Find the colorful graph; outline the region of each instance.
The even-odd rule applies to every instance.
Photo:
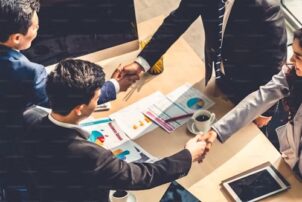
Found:
[[[192,98],[187,101],[187,106],[192,109],[195,110],[203,108],[205,104],[205,101],[200,98]]]
[[[94,143],[98,145],[103,146],[103,145],[105,141],[105,136],[99,131],[93,130],[91,133],[90,138],[89,136],[88,141],[94,142]]]
[[[121,149],[116,149],[118,150],[114,150],[113,153],[116,157],[117,158],[121,159],[122,160],[126,160],[126,156],[130,154],[129,150],[122,151],[124,150]]]
[[[132,127],[135,131],[136,130],[140,127],[144,127],[146,123],[147,125],[152,123],[152,121],[146,116],[145,115],[143,120],[139,120],[138,123],[133,124]]]

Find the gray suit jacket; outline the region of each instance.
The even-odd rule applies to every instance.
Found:
[[[235,107],[211,127],[217,132],[219,140],[223,142],[225,141],[238,130],[253,121],[257,116],[261,114],[275,104],[279,100],[289,95],[289,87],[287,82],[285,72],[289,69],[285,65],[282,70],[276,75],[272,79],[272,80],[265,85],[260,87],[260,89],[250,94]],[[302,104],[301,104],[293,120],[293,124],[289,122],[286,124],[277,128],[276,130],[278,137],[280,145],[280,151],[285,160],[292,169],[296,166],[297,170],[301,176],[302,172],[302,156],[299,151],[302,133]]]

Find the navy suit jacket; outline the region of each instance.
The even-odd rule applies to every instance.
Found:
[[[0,106],[1,110],[0,111],[2,119],[7,119],[9,115],[14,112],[18,114],[23,111],[29,106],[34,105],[48,106],[48,98],[45,91],[45,87],[47,75],[46,71],[44,66],[30,61],[20,52],[4,46],[0,46],[0,83],[1,81],[0,90],[0,100],[1,104]],[[112,82],[108,81],[102,86],[101,92],[102,92],[99,100],[99,104],[112,100],[116,99],[116,93],[115,88]]]

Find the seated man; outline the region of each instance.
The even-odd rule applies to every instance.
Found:
[[[22,132],[22,112],[28,107],[32,105],[37,105],[48,106],[48,98],[45,92],[45,86],[47,74],[44,66],[29,61],[20,51],[30,48],[32,41],[36,38],[39,25],[39,21],[37,13],[39,9],[39,0],[0,0],[0,188],[10,186],[14,187],[20,183],[20,177],[16,177],[19,167],[20,160],[16,158],[18,156],[16,145]],[[131,77],[121,78],[117,70],[113,76],[117,80],[112,80],[105,83],[102,87],[102,95],[99,99],[99,103],[103,103],[112,100],[116,98],[116,92],[120,90],[124,91],[136,80]],[[8,178],[9,175],[13,177]]]
[[[104,82],[104,73],[100,67],[92,63],[79,60],[72,60],[68,59],[60,62],[52,73],[48,77],[46,89],[49,98],[52,111],[48,116],[42,118],[30,127],[24,141],[24,152],[33,178],[34,186],[38,191],[40,196],[39,201],[49,201],[53,200],[64,201],[108,201],[109,193],[109,189],[137,190],[151,188],[164,183],[175,180],[186,175],[189,172],[192,162],[199,160],[203,153],[205,146],[205,142],[199,142],[197,137],[188,141],[184,149],[169,157],[160,160],[154,163],[128,163],[118,159],[108,150],[88,141],[89,134],[85,132],[78,126],[79,122],[91,115],[97,105],[98,100],[101,94],[100,89]]]

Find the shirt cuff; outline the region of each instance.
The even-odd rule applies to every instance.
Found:
[[[116,94],[119,93],[120,89],[120,86],[117,80],[115,79],[110,79],[109,81],[113,83],[115,90]]]
[[[219,134],[218,130],[213,126],[210,128],[215,131],[217,134],[217,138],[221,143],[225,142],[222,140],[222,138]]]
[[[143,57],[139,56],[138,56],[135,61],[136,62],[142,67],[143,67],[144,71],[146,72],[150,69],[150,65],[149,64]]]

